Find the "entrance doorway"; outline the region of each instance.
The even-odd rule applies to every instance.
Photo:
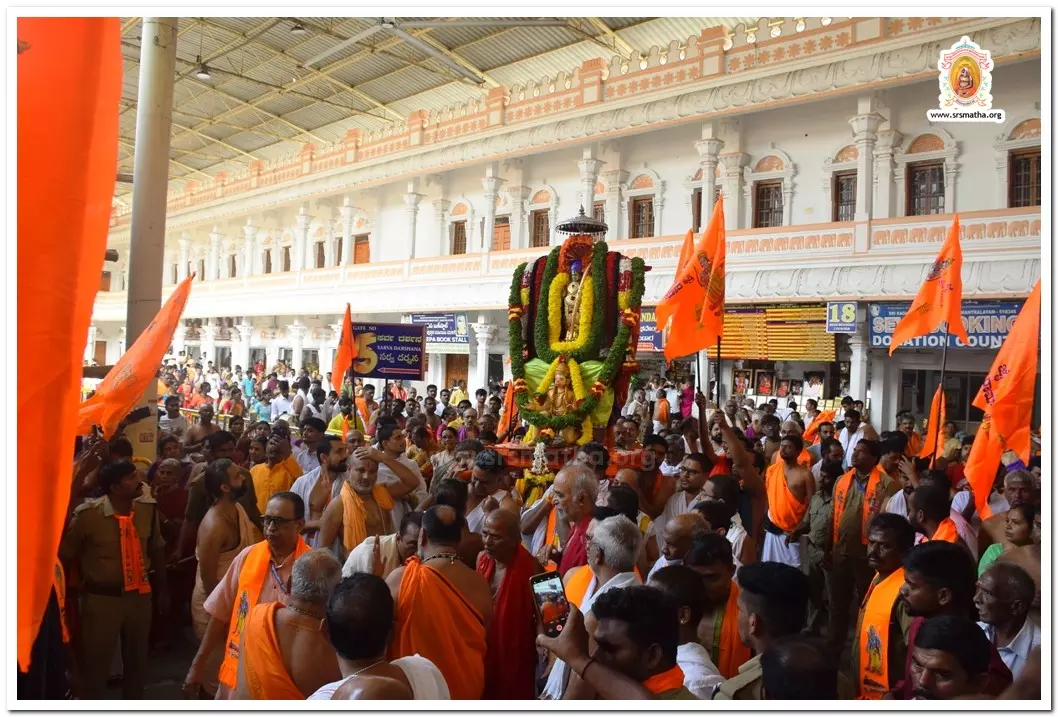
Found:
[[[463,354],[446,354],[445,370],[444,387],[451,387],[457,380],[468,380],[469,362],[469,355]]]
[[[216,355],[215,366],[231,370],[232,368],[231,362],[232,358],[232,352],[230,347],[224,346],[218,346],[215,350]]]
[[[94,361],[97,366],[104,366],[106,363],[106,346],[107,342],[104,340],[96,340],[94,346]]]

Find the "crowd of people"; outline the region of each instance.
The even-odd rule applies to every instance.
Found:
[[[54,597],[39,639],[67,645],[45,691],[99,699],[116,673],[125,699],[142,699],[146,666],[189,623],[198,645],[182,686],[188,699],[877,699],[1040,698],[1041,461],[1005,456],[988,500],[994,515],[981,521],[963,469],[972,438],[960,438],[954,424],[943,426],[943,458],[918,458],[926,428],[902,411],[895,431],[878,432],[852,396],[843,398],[840,410],[822,413],[812,398],[783,408],[731,399],[716,407],[688,381],[677,390],[654,376],[631,394],[604,435],[577,448],[575,458],[547,479],[530,480],[494,447],[523,437],[525,428],[506,415],[500,386],[468,393],[466,381],[422,395],[396,381],[380,392],[357,379],[332,392],[330,377],[258,365],[229,372],[180,360],[162,367],[157,461],[139,460],[126,436],[80,441],[58,571],[66,578]],[[569,606],[565,624],[555,637],[545,635],[529,579],[551,569],[561,576],[564,595],[550,594],[543,611],[549,625]]]

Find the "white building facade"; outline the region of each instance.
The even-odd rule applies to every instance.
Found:
[[[506,304],[512,270],[562,240],[555,226],[583,208],[606,221],[611,248],[647,260],[645,307],[655,304],[671,283],[684,233],[707,225],[715,197],[722,194],[727,234],[728,306],[820,306],[839,301],[857,305],[856,333],[837,337],[831,355],[800,351],[800,360],[723,361],[724,395],[731,395],[731,369],[744,367],[802,381],[807,372],[823,372],[831,389],[870,399],[875,427],[888,428],[897,409],[928,410],[940,349],[904,348],[888,359],[883,327],[894,302],[910,301],[929,269],[956,212],[962,224],[964,299],[982,302],[982,335],[1002,334],[1002,316],[1022,302],[1041,274],[1041,115],[1040,24],[1038,19],[882,18],[770,19],[728,37],[719,26],[650,51],[639,67],[593,59],[550,79],[488,90],[479,102],[435,112],[416,112],[384,135],[350,131],[344,142],[328,147],[306,145],[298,155],[272,165],[252,163],[238,176],[218,175],[209,187],[190,183],[168,200],[164,296],[191,271],[199,275],[172,348],[232,366],[284,358],[329,372],[345,305],[350,302],[356,322],[447,321],[465,328],[466,341],[430,344],[425,383],[446,384],[464,377],[472,389],[508,374]],[[992,53],[992,106],[1006,110],[1005,123],[929,123],[925,111],[938,106],[937,56],[965,35]],[[85,356],[110,364],[123,352],[130,216],[114,214],[108,246],[120,253],[109,288],[97,297]],[[967,407],[996,351],[983,337],[980,346],[948,350],[948,381]],[[659,354],[640,351],[644,370],[660,369]],[[969,408],[959,422],[975,421]]]

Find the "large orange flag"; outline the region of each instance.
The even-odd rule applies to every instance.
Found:
[[[685,266],[678,268],[676,281],[658,305],[656,311],[657,325],[662,328],[671,316],[671,325],[664,349],[666,360],[689,355],[713,345],[722,337],[725,296],[725,275],[726,240],[722,200],[717,200],[708,227],[691,258]]]
[[[344,315],[342,333],[332,369],[332,387],[337,393],[341,394],[343,383],[347,373],[357,355],[356,344],[352,326],[350,305],[348,304]]]
[[[945,242],[906,315],[899,321],[894,330],[889,351],[890,356],[901,345],[911,339],[929,334],[938,328],[943,320],[948,322],[948,332],[955,335],[965,344],[970,343],[961,319],[962,283],[961,275],[962,255],[959,240],[960,224],[956,213]]]
[[[1030,449],[1030,427],[1038,362],[1040,324],[1041,282],[1037,281],[1036,285],[1020,311],[1014,324],[972,404],[992,417],[992,430],[1005,445],[1007,450],[1014,450],[1024,462],[1028,462]]]
[[[187,301],[195,274],[190,274],[173,292],[148,326],[117,362],[97,388],[93,396],[82,404],[79,412],[78,435],[88,433],[93,425],[101,425],[105,437],[111,437],[121,421],[143,397],[151,381],[155,380],[160,365],[169,347]]]
[[[1007,449],[1004,443],[992,429],[992,421],[991,416],[985,415],[974,438],[970,453],[964,466],[964,473],[971,488],[978,514],[983,521],[993,515],[988,501],[1003,454]]]
[[[672,284],[666,296],[677,288],[684,270],[694,254],[694,230],[688,230],[684,238]],[[666,302],[664,297],[655,310],[655,315],[657,330],[662,331],[667,325],[668,320],[675,308],[675,304],[671,302]]]
[[[939,384],[931,403],[926,433],[919,457],[931,459],[931,465],[936,458],[942,457],[944,442],[941,438],[940,434],[946,421],[946,403],[942,386]]]
[[[17,482],[17,658],[20,669],[29,669],[30,655],[51,591],[57,551],[66,514],[70,488],[84,346],[103,267],[118,151],[118,112],[122,86],[119,18],[26,17],[17,19],[17,373],[35,378],[20,385],[16,394],[18,422]]]

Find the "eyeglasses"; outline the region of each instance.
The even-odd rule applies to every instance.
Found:
[[[282,528],[290,524],[295,523],[297,519],[288,519],[277,516],[262,515],[262,522],[265,527],[271,524],[276,526],[276,528]]]

